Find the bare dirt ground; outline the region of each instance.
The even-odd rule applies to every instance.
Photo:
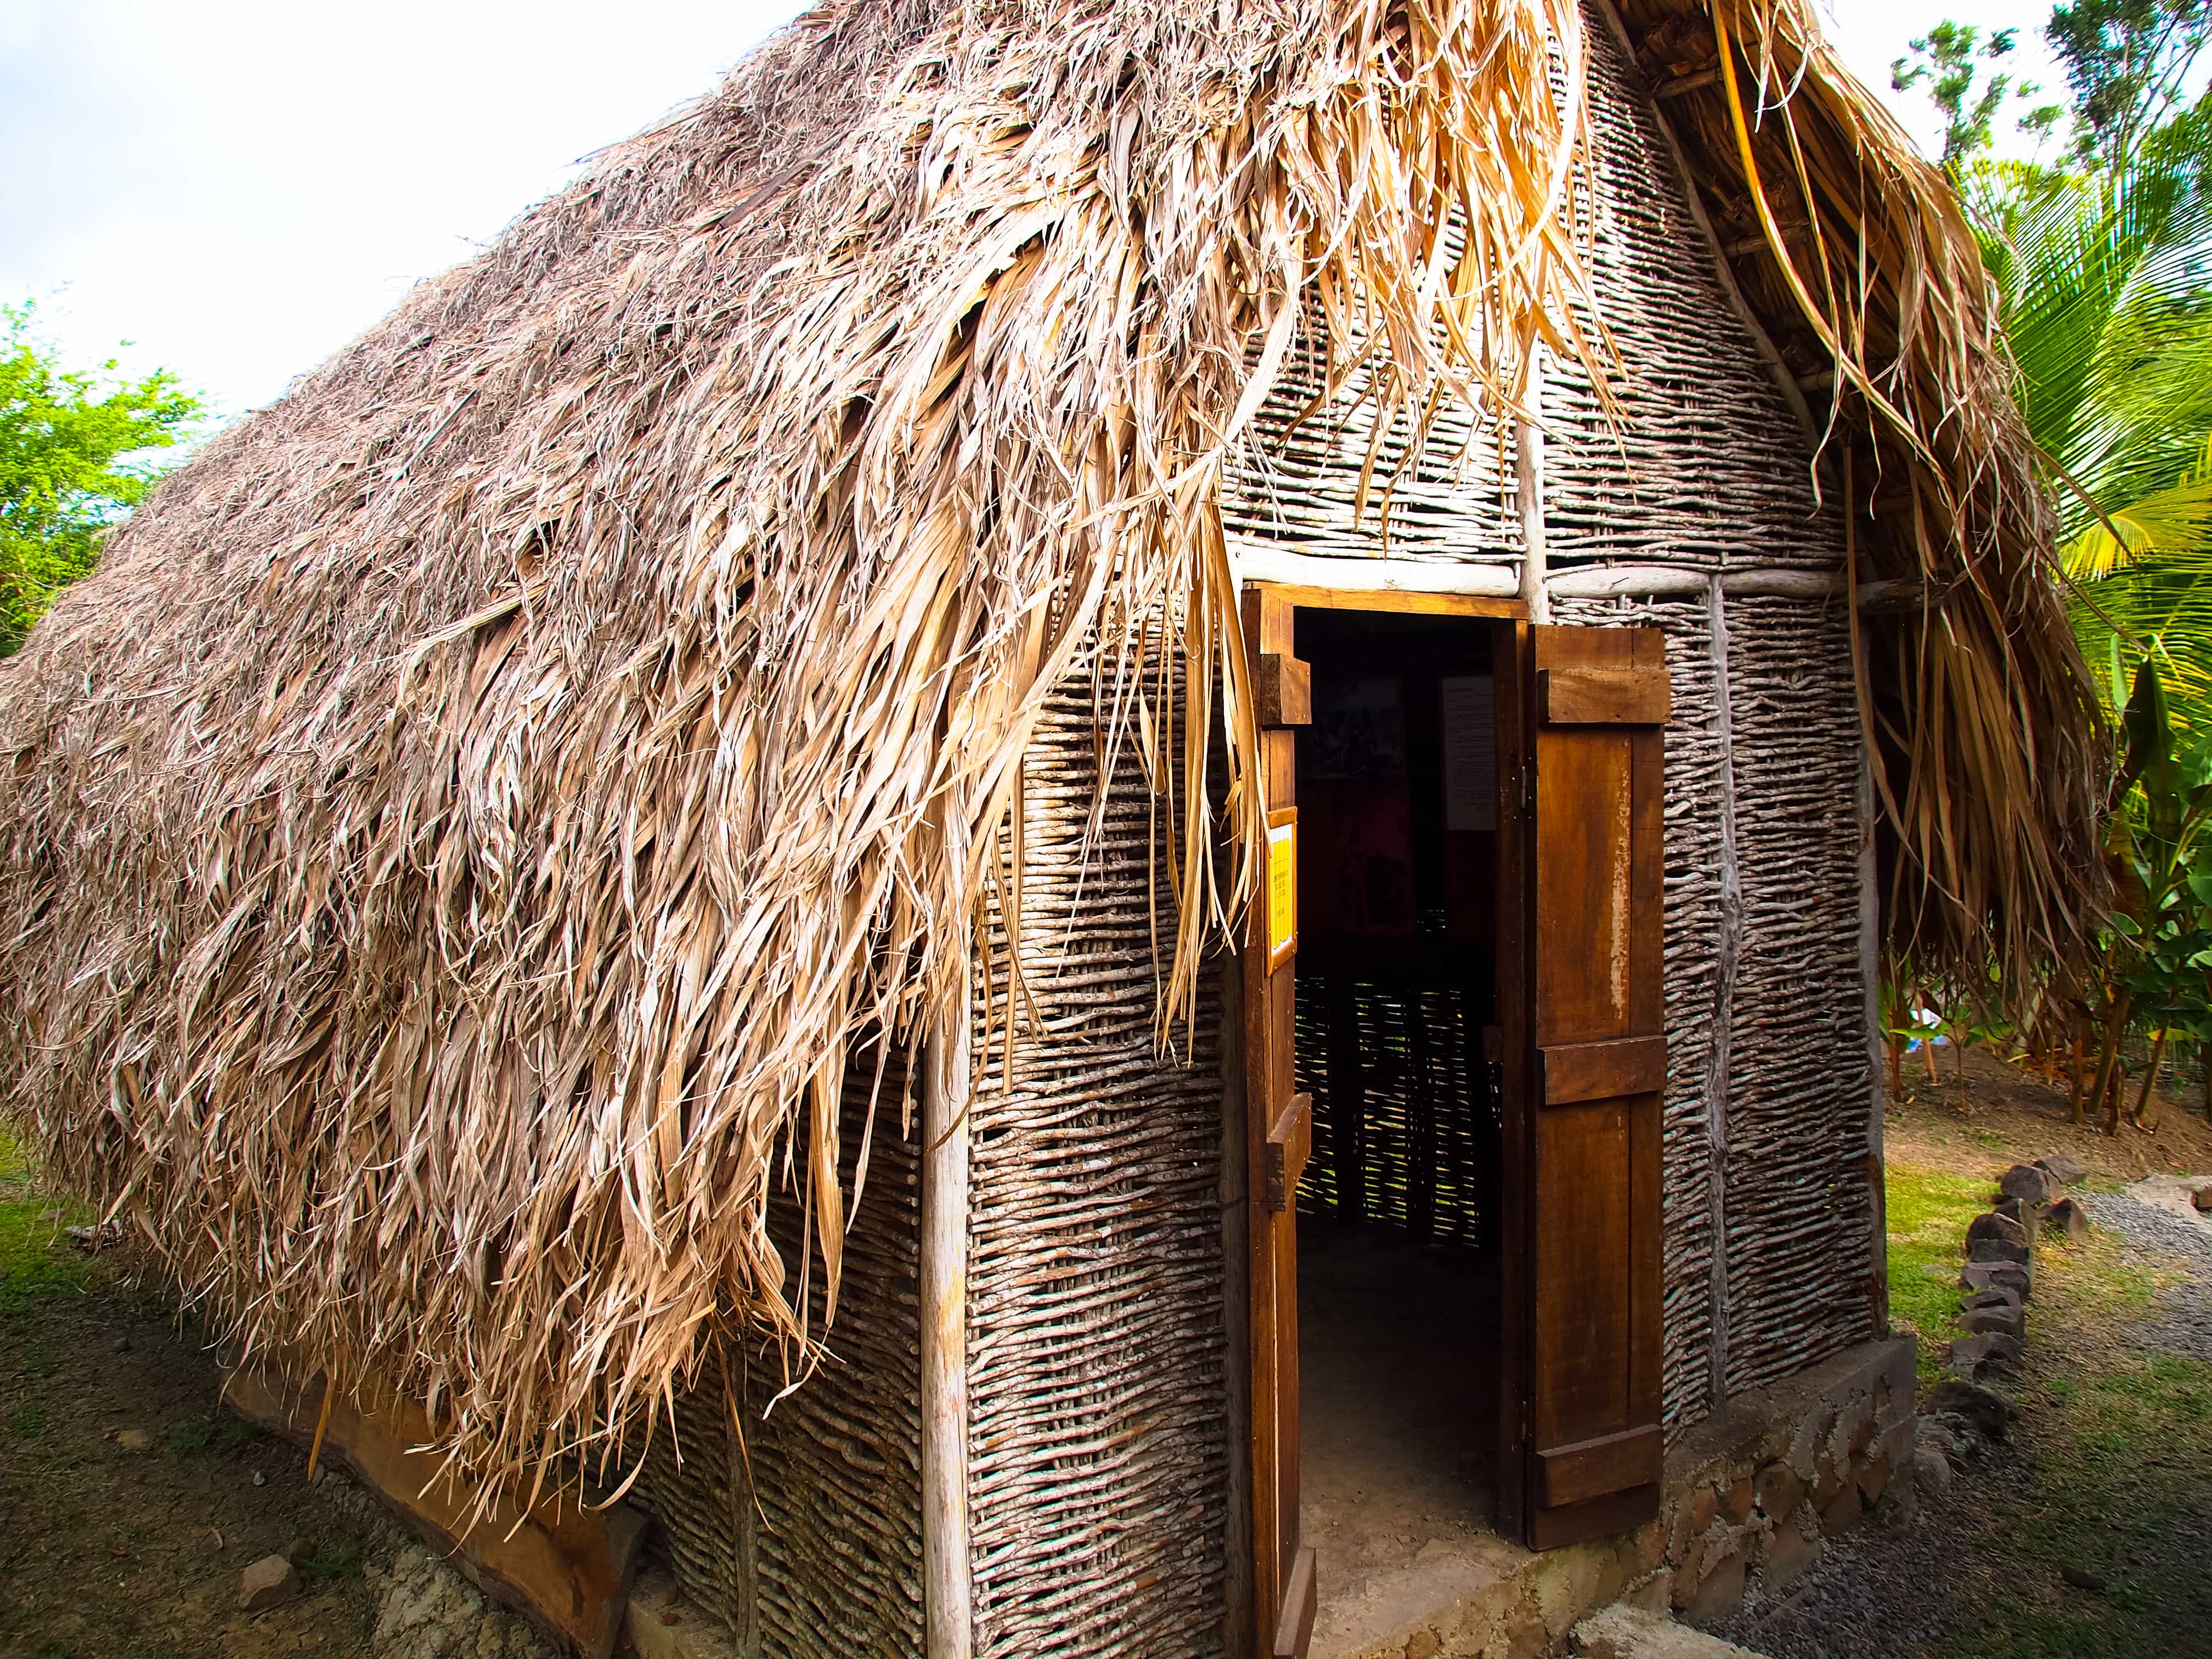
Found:
[[[220,1375],[202,1330],[147,1285],[126,1249],[88,1255],[66,1239],[64,1224],[86,1219],[38,1191],[0,1140],[0,1655],[10,1659],[248,1659],[305,1653],[343,1659],[512,1659],[542,1652],[536,1638],[412,1544],[367,1495],[334,1473],[309,1486],[304,1455],[220,1409]],[[289,1548],[300,1564],[301,1593],[286,1605],[250,1613],[236,1606],[243,1568]]]
[[[2212,1174],[2212,1125],[2204,1121],[2193,1084],[2172,1095],[2160,1091],[2151,1133],[2123,1121],[2118,1136],[2107,1136],[2096,1126],[2071,1123],[2067,1085],[2050,1083],[1981,1048],[1968,1052],[1962,1087],[1958,1058],[1940,1048],[1936,1051],[1940,1080],[1931,1084],[1923,1053],[1908,1056],[1902,1067],[1905,1097],[1893,1104],[1885,1126],[1885,1153],[1893,1163],[1979,1175],[1997,1173],[2014,1161],[2029,1161],[2053,1150],[2070,1153],[2089,1169],[2094,1183],[2126,1182],[2158,1171]],[[2132,1108],[2137,1083],[2130,1083],[2124,1100]]]
[[[2195,1115],[2196,1086],[2157,1113],[2154,1134],[2123,1125],[2117,1138],[2070,1124],[2067,1092],[1978,1052],[1968,1056],[1963,1090],[1951,1056],[1933,1084],[1917,1055],[1887,1120],[1893,1320],[1918,1328],[1931,1382],[1948,1338],[1966,1222],[1987,1202],[1998,1172],[2056,1150],[2071,1153],[2091,1170],[2081,1190],[2100,1224],[2083,1241],[2040,1246],[2023,1363],[1989,1382],[2016,1411],[2008,1439],[1960,1467],[1948,1492],[1930,1492],[1916,1528],[1846,1540],[1782,1601],[1729,1621],[1724,1633],[1773,1659],[2087,1659],[2212,1656],[2212,1364],[2200,1355],[2212,1259],[2118,1189],[2156,1172],[2212,1176],[2212,1128]]]

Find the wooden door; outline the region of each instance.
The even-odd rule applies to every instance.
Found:
[[[1662,992],[1662,732],[1670,708],[1662,637],[1656,630],[1516,626],[1498,672],[1502,792],[1498,985],[1506,1085],[1501,1525],[1539,1549],[1627,1529],[1657,1514],[1661,1468],[1661,1096],[1665,1073]]]
[[[1255,1647],[1272,1659],[1304,1659],[1317,1603],[1314,1552],[1302,1546],[1300,1529],[1297,1286],[1295,1188],[1311,1142],[1310,1099],[1293,1092],[1296,852],[1296,731],[1310,720],[1307,675],[1293,653],[1293,607],[1264,588],[1245,591],[1242,617],[1258,706],[1265,795],[1269,809],[1269,854],[1243,957],[1247,1236],[1249,1242],[1249,1408]]]

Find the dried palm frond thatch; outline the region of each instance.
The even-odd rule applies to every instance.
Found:
[[[1164,971],[1164,1030],[1189,1005],[1202,952],[1239,910],[1263,813],[1249,766],[1255,739],[1216,498],[1223,460],[1272,386],[1302,313],[1370,349],[1365,381],[1388,416],[1451,396],[1511,405],[1537,340],[1602,374],[1570,225],[1585,146],[1583,15],[1571,0],[1452,0],[1431,7],[1226,0],[1220,5],[829,5],[779,34],[708,100],[630,142],[166,483],[0,678],[0,724],[15,785],[0,817],[0,1002],[10,1025],[11,1100],[64,1179],[135,1218],[236,1337],[415,1393],[465,1467],[495,1483],[665,1401],[712,1328],[740,1323],[811,1336],[763,1215],[770,1182],[799,1170],[831,1287],[842,1237],[836,1100],[856,1036],[910,1040],[958,977],[1028,732],[1061,670],[1100,641],[1102,731],[1139,748],[1177,833],[1180,920]],[[1869,691],[1894,750],[1899,925],[1929,949],[1993,936],[2054,958],[2080,932],[2061,874],[2087,830],[2063,770],[2091,742],[2063,617],[2039,586],[2047,529],[1962,226],[1939,183],[1824,56],[1796,0],[1706,15],[1666,4],[1627,8],[1631,34],[1698,19],[1735,69],[1727,106],[1692,98],[1686,150],[1727,201],[1793,191],[1821,226],[1820,258],[1745,283],[1779,336],[1813,335],[1842,379],[1836,443],[1913,504],[1869,529],[1877,569],[1919,573],[1930,599],[1879,636]],[[1170,698],[1117,641],[1165,637],[1185,664]]]

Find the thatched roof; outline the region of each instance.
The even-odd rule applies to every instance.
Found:
[[[1073,652],[1150,619],[1199,668],[1179,711],[1103,672],[1115,730],[1148,750],[1184,846],[1254,844],[1253,734],[1215,497],[1224,456],[1272,382],[1302,306],[1390,346],[1378,397],[1511,398],[1534,338],[1601,368],[1604,347],[1564,325],[1583,290],[1565,204],[1583,147],[1583,15],[1568,0],[1460,0],[1408,11],[1356,0],[944,7],[830,4],[774,38],[707,101],[631,141],[166,483],[0,677],[0,727],[15,784],[0,816],[0,984],[14,1103],[63,1176],[132,1216],[235,1334],[416,1391],[477,1473],[511,1474],[664,1395],[713,1327],[792,1328],[791,1283],[762,1218],[786,1148],[820,1172],[849,1038],[874,1025],[909,1037],[954,978],[1030,719]],[[2087,854],[2088,720],[2062,615],[2039,568],[2050,536],[1970,238],[1937,178],[1823,50],[1802,0],[1747,0],[1724,15],[1750,56],[1667,104],[1716,212],[1771,228],[1788,258],[1740,256],[1739,280],[1784,349],[1843,359],[1835,450],[1905,503],[1860,526],[1876,574],[1927,576],[1932,598],[1883,623],[1869,692],[1893,750],[1899,932],[1939,951],[1992,938],[2029,957],[2066,954],[2082,927],[2067,869]],[[1168,1011],[1182,1006],[1249,866],[1185,855]],[[1714,20],[1673,0],[1627,0],[1624,23],[1649,71],[1712,63]],[[842,1197],[825,1174],[809,1197],[833,1276]],[[1204,778],[1209,744],[1173,737],[1224,724],[1231,777]]]

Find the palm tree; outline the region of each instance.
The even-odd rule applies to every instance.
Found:
[[[2202,108],[2147,138],[2111,169],[2074,177],[2020,164],[1977,163],[1967,183],[1983,228],[1984,254],[2003,295],[2003,320],[2018,372],[2021,407],[2062,487],[2063,562],[2075,586],[2075,620],[2090,663],[2117,662],[2116,644],[2157,659],[2180,719],[2198,731],[2212,731],[2212,108]],[[2125,683],[2114,680],[2113,710],[2127,700]]]

